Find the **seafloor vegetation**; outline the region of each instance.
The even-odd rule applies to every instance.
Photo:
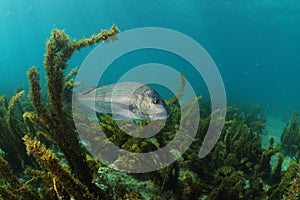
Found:
[[[300,139],[299,126],[295,113],[290,124],[284,128],[281,140],[281,146],[274,146],[274,139],[270,138],[270,143],[267,149],[262,148],[261,136],[265,133],[266,119],[258,106],[247,112],[235,106],[228,107],[226,121],[221,137],[212,152],[205,158],[199,160],[198,153],[210,121],[209,103],[202,103],[201,118],[195,140],[187,151],[175,162],[168,166],[156,171],[142,174],[129,174],[111,169],[95,160],[86,150],[79,139],[72,118],[69,99],[66,94],[77,84],[72,80],[77,71],[76,67],[66,74],[67,62],[75,51],[114,37],[120,30],[114,25],[108,30],[103,30],[99,33],[90,37],[78,41],[72,40],[61,30],[53,30],[50,38],[47,42],[44,63],[47,80],[47,88],[46,92],[42,89],[37,68],[33,67],[29,69],[27,74],[30,86],[29,99],[21,89],[17,89],[14,95],[10,99],[3,95],[0,99],[0,199],[50,199],[181,199],[270,199],[274,200],[283,199],[297,199],[300,191],[300,172],[298,161],[300,154]],[[180,116],[178,99],[174,99],[167,102],[170,109],[170,115],[164,128],[155,136],[145,139],[138,139],[130,136],[121,131],[109,115],[99,116],[99,122],[107,137],[115,144],[131,152],[149,152],[166,145],[175,136]],[[129,167],[133,160],[125,156],[121,156],[116,160],[116,165]],[[290,156],[295,158],[284,171],[282,167],[285,156]],[[270,162],[272,157],[277,157],[277,164],[272,167]],[[178,97],[184,86],[184,81],[182,77],[182,86],[178,93]]]

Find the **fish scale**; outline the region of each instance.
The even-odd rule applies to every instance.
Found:
[[[131,118],[132,116],[137,119],[165,119],[167,116],[167,108],[164,102],[158,93],[153,89],[149,86],[134,82],[119,82],[119,83],[100,86],[93,88],[89,89],[85,92],[81,93],[77,98],[80,102],[90,108],[99,113],[104,113],[115,114],[127,118]],[[160,103],[153,103],[158,102]]]

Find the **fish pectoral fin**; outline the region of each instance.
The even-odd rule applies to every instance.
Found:
[[[117,120],[120,120],[131,119],[130,111],[128,109],[124,109],[120,107],[114,107],[112,110],[113,118]]]
[[[127,105],[122,103],[116,102],[112,101],[114,102],[111,102],[111,107],[120,109],[127,110],[131,108]]]

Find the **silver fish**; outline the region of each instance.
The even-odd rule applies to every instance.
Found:
[[[90,89],[78,95],[77,99],[83,104],[94,111],[100,113],[104,113],[113,114],[115,119],[127,119],[150,120],[159,120],[166,119],[168,115],[167,107],[164,101],[160,95],[153,89],[147,85],[142,84],[135,82],[119,82],[119,83],[100,86]]]

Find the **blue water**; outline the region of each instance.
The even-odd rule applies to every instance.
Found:
[[[242,1],[216,0],[176,0],[170,1],[164,0],[143,1],[139,0],[123,1],[98,0],[80,1],[67,0],[63,1],[53,0],[28,0],[20,1],[0,0],[0,93],[11,94],[17,86],[22,85],[27,88],[26,70],[33,65],[38,66],[43,75],[42,65],[45,46],[45,41],[49,38],[51,29],[56,28],[64,29],[73,38],[80,38],[97,32],[100,28],[107,29],[115,22],[122,31],[140,27],[152,26],[170,28],[181,32],[193,38],[203,46],[214,60],[223,78],[229,103],[241,104],[245,105],[260,104],[266,112],[284,119],[288,118],[292,111],[300,111],[299,75],[300,71],[300,2],[296,0],[264,0]],[[90,47],[75,54],[70,62],[70,66],[79,66],[90,51]],[[171,59],[161,59],[155,60],[176,65]],[[142,56],[138,59],[146,62],[148,58]],[[194,82],[201,81],[198,77]],[[192,79],[189,75],[187,78]]]

